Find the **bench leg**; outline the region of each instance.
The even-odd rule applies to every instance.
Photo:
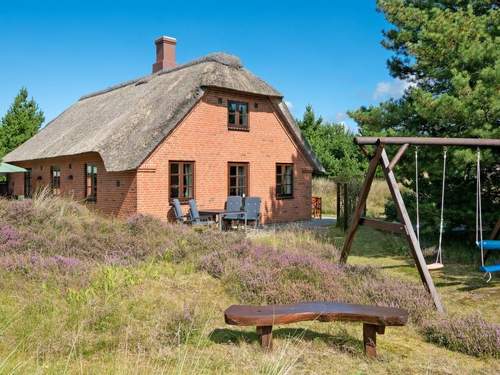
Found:
[[[367,357],[372,358],[377,358],[376,345],[376,333],[384,334],[385,330],[385,326],[381,326],[370,324],[363,323],[363,334],[364,352]]]
[[[272,326],[257,326],[256,328],[259,339],[261,345],[264,350],[268,351],[272,350]]]

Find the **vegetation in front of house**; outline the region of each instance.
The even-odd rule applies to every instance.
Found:
[[[394,53],[387,66],[393,78],[408,81],[408,89],[402,98],[388,100],[376,106],[366,107],[350,112],[350,116],[357,122],[363,135],[462,137],[500,138],[500,128],[497,123],[500,116],[500,103],[498,94],[500,53],[498,33],[499,12],[497,2],[489,0],[469,2],[446,1],[440,0],[427,1],[379,0],[376,5],[393,27],[384,32],[383,46]],[[446,219],[449,229],[464,224],[474,229],[475,189],[475,150],[467,150],[453,147],[448,150],[448,167],[446,198],[447,202]],[[428,212],[427,218],[438,217],[440,189],[442,149],[434,147],[427,147],[418,154],[421,168],[421,210]],[[491,226],[497,221],[500,208],[500,171],[498,167],[499,151],[484,149],[482,153],[482,163],[483,201],[489,203],[483,205],[483,219],[486,227]],[[414,177],[413,150],[408,150],[406,158],[399,163],[397,174],[408,189],[414,191]],[[406,198],[408,204],[413,197],[410,193]]]
[[[27,89],[23,87],[16,96],[12,104],[0,121],[0,158],[20,145],[37,133],[41,125],[45,119],[44,115],[33,98],[28,99],[28,93]]]
[[[265,233],[246,239],[239,233],[227,233],[166,224],[150,217],[136,216],[124,221],[102,217],[73,201],[42,195],[32,200],[18,201],[0,200],[0,292],[1,372],[69,372],[146,373],[166,371],[184,373],[283,373],[287,370],[321,372],[331,367],[333,359],[340,373],[362,368],[383,374],[390,368],[414,367],[421,356],[429,356],[444,350],[433,344],[425,344],[426,340],[482,358],[477,361],[460,354],[448,355],[442,366],[460,368],[466,361],[472,369],[493,369],[497,366],[498,346],[493,344],[495,327],[479,315],[459,325],[468,344],[457,348],[454,324],[446,318],[436,320],[429,300],[417,279],[400,277],[365,264],[340,266],[335,262],[339,251],[329,238],[340,234],[316,232],[297,229]],[[358,327],[339,323],[326,324],[312,323],[276,329],[277,351],[271,355],[262,354],[256,343],[256,336],[252,329],[233,329],[224,325],[221,312],[231,303],[291,302],[318,299],[338,299],[352,302],[375,303],[409,308],[413,325],[391,332],[391,344],[382,339],[382,359],[368,365],[363,357]],[[381,240],[385,247],[395,249],[402,243]],[[356,246],[362,246],[368,232],[363,232]],[[488,335],[478,335],[478,327],[488,328]],[[327,363],[317,358],[324,354],[330,359]]]

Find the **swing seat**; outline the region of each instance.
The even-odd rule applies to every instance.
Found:
[[[500,240],[484,240],[481,242],[482,241],[477,241],[476,244],[480,249],[481,247],[481,243],[484,250],[485,250],[491,251],[500,250]]]
[[[491,273],[500,272],[500,264],[497,264],[493,265],[481,266],[480,269],[483,272],[487,273]]]
[[[430,270],[438,270],[444,268],[444,265],[442,263],[436,262],[435,263],[429,264],[427,265],[427,269]]]

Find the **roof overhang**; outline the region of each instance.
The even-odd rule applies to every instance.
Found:
[[[27,170],[21,167],[20,167],[10,164],[3,162],[1,162],[0,165],[0,173],[20,173],[27,172]]]

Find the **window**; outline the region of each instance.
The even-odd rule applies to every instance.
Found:
[[[97,198],[97,167],[92,164],[85,164],[85,198],[87,201],[96,202]]]
[[[190,199],[194,198],[194,162],[180,162],[175,161],[169,163],[170,178],[170,199],[177,198],[182,201],[186,201]]]
[[[276,164],[276,194],[277,198],[293,198],[293,164]]]
[[[233,101],[228,101],[228,129],[245,130],[249,130],[248,117],[248,103],[239,102]]]
[[[229,163],[228,168],[229,184],[228,195],[233,196],[239,196],[248,195],[248,163]]]
[[[61,172],[59,167],[57,166],[51,166],[51,183],[52,193],[56,195],[60,195],[60,190]]]
[[[32,196],[32,192],[31,175],[32,170],[31,168],[27,168],[25,173],[24,176],[24,193],[25,197],[30,197]]]

